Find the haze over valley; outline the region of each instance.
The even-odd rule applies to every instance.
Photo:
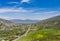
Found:
[[[60,0],[0,0],[0,41],[60,41]]]

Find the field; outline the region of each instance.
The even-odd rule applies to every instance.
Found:
[[[17,24],[3,19],[0,19],[0,41],[4,40],[7,41],[60,41],[60,16],[56,16],[56,17],[51,18],[44,20],[43,20],[40,22],[29,24]]]
[[[60,41],[60,30],[48,29],[44,29],[42,30],[31,30],[27,35],[27,36],[21,38],[16,41]]]

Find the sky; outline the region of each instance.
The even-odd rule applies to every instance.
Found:
[[[25,19],[38,20],[42,20],[52,17],[60,15],[60,0],[0,0],[0,18],[7,19],[7,20],[14,19],[20,19],[25,20]]]

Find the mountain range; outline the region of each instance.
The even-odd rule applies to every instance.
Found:
[[[13,20],[8,20],[15,23],[36,23],[40,21],[41,20],[31,20],[27,19],[25,20],[15,19],[11,19]]]

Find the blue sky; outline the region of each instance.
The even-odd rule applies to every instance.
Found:
[[[0,0],[0,18],[7,19],[24,19],[22,20],[26,19],[39,20],[41,20],[49,18],[55,16],[60,15],[60,0]]]

